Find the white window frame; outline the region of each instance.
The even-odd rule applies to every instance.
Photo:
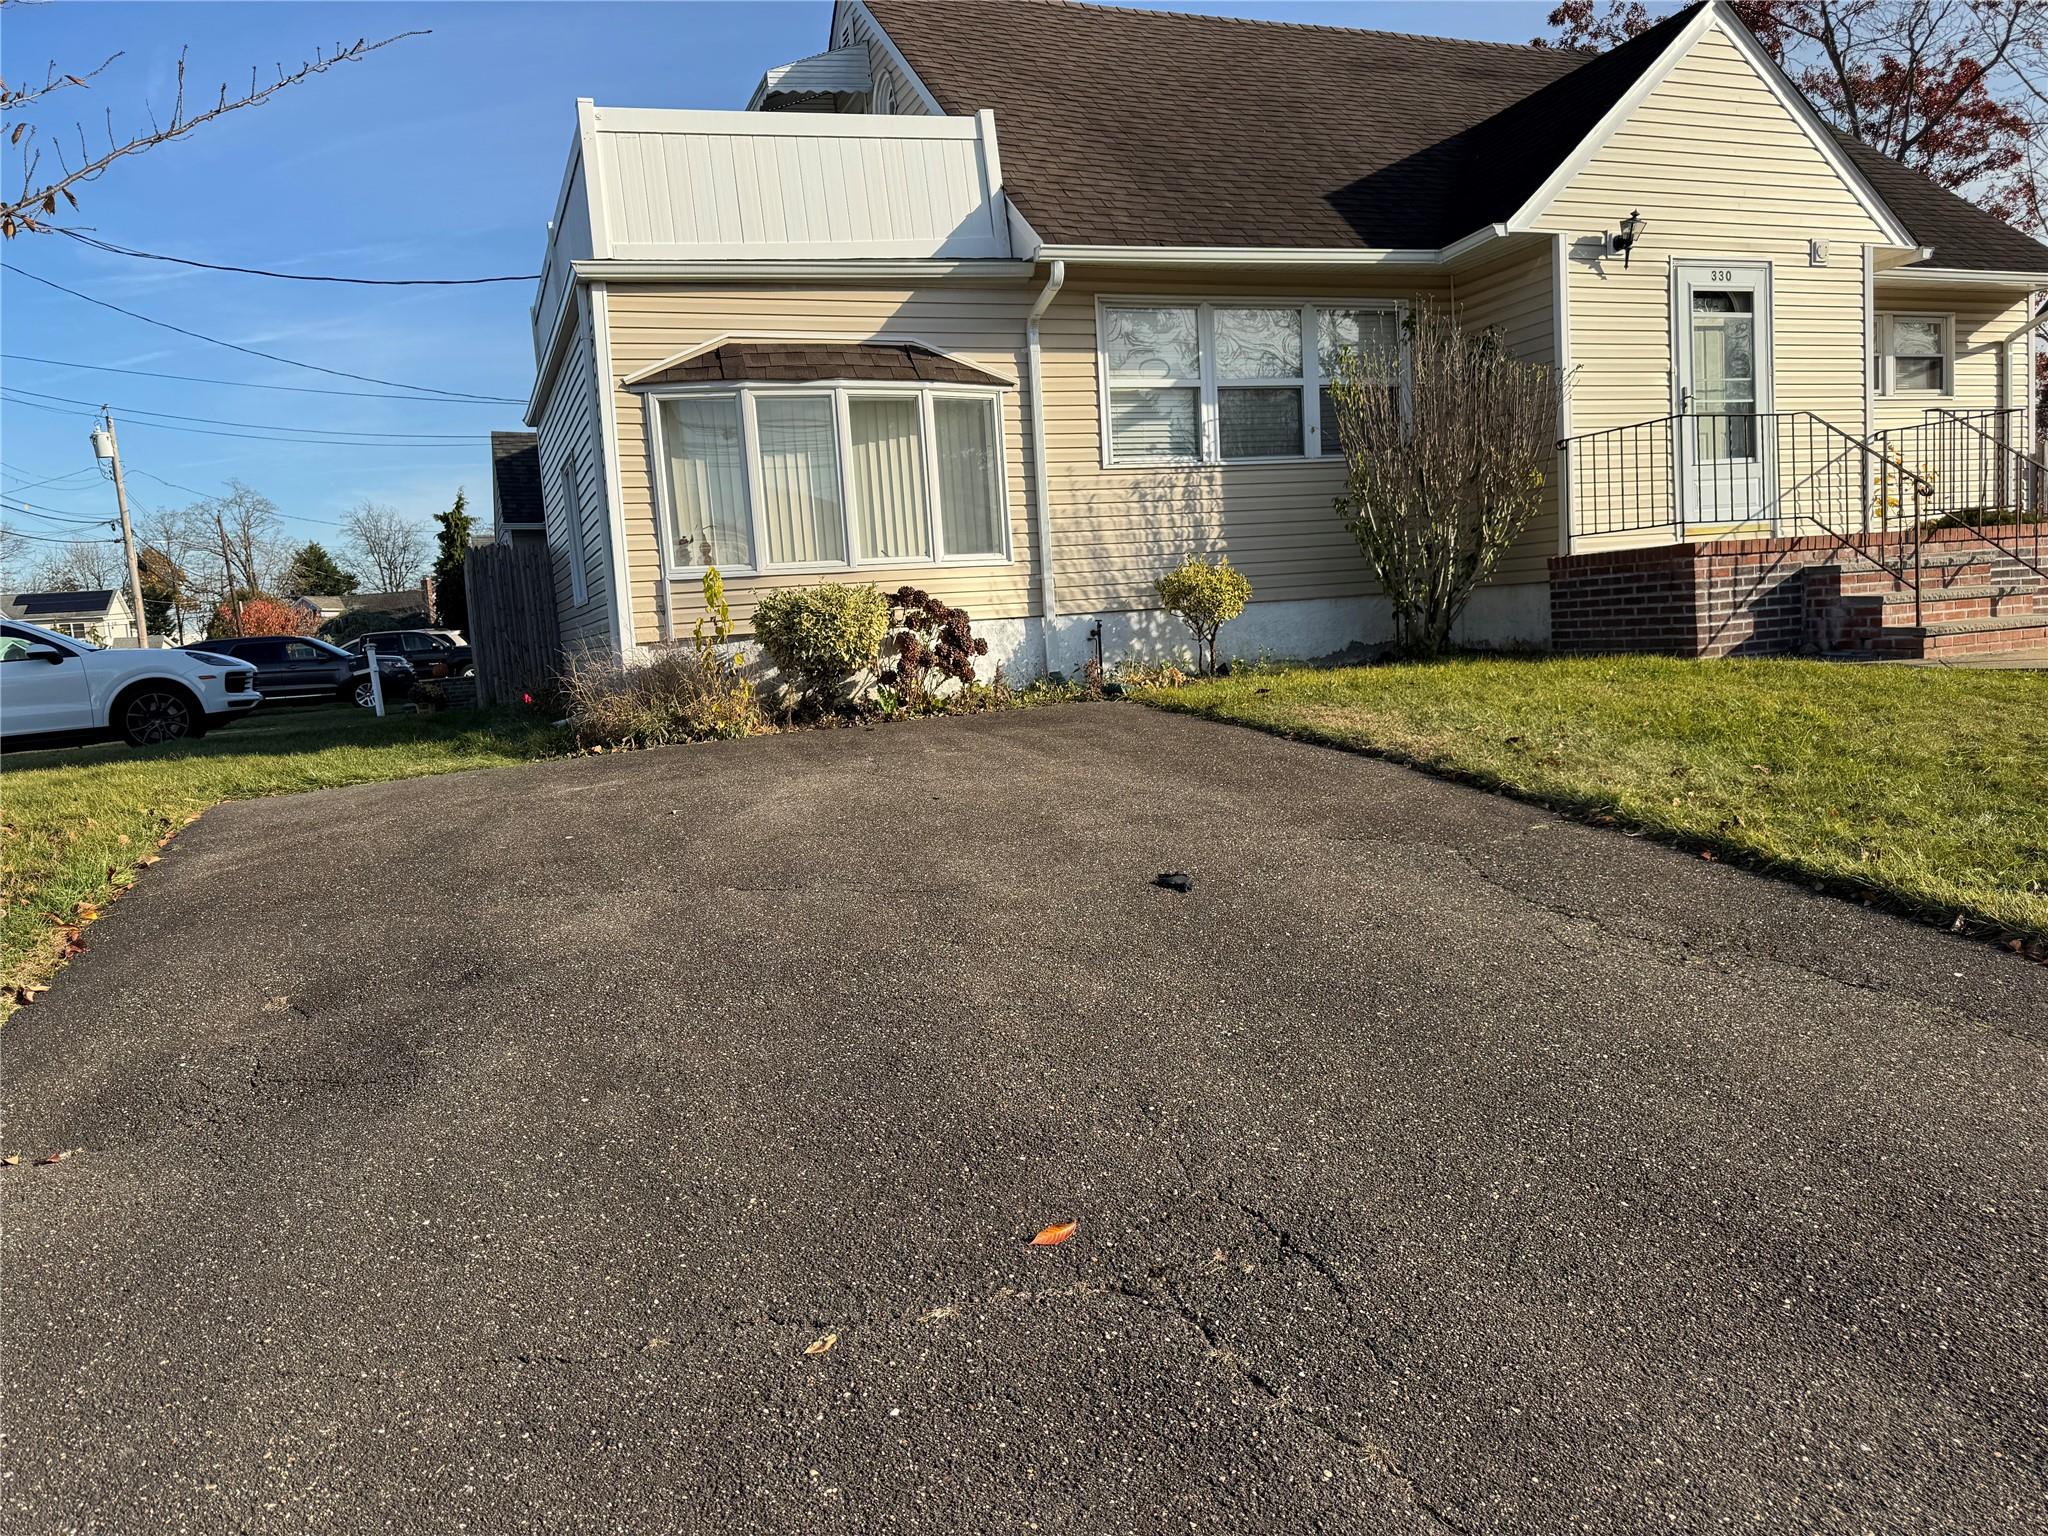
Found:
[[[1099,464],[1104,469],[1291,464],[1342,458],[1342,446],[1321,443],[1321,390],[1329,380],[1321,370],[1318,311],[1365,311],[1394,314],[1400,341],[1403,397],[1409,387],[1408,300],[1388,297],[1303,299],[1296,296],[1208,296],[1197,299],[1187,295],[1101,294],[1095,300],[1096,371],[1098,388]],[[1104,315],[1118,308],[1191,308],[1198,310],[1199,377],[1145,381],[1145,388],[1198,388],[1198,455],[1118,457],[1112,441],[1111,387]],[[1215,368],[1214,311],[1220,309],[1296,309],[1302,314],[1302,379],[1264,380],[1219,379]],[[1294,387],[1298,383],[1302,393],[1303,452],[1247,458],[1222,457],[1219,389]]]
[[[556,478],[564,503],[565,553],[570,581],[572,606],[580,606],[588,601],[589,595],[584,546],[585,530],[582,502],[582,483],[577,454],[572,450],[565,454],[557,470]]]
[[[1955,315],[1951,312],[1881,311],[1876,314],[1879,365],[1877,384],[1878,393],[1883,396],[1903,398],[1950,399],[1955,397],[1956,380]],[[1899,388],[1896,381],[1896,355],[1893,350],[1893,326],[1897,320],[1932,322],[1939,326],[1942,340],[1943,388],[1936,390]]]
[[[756,382],[722,381],[701,385],[666,385],[635,390],[643,402],[650,477],[662,534],[664,568],[672,580],[687,580],[700,576],[705,567],[678,565],[675,559],[677,543],[661,407],[664,400],[708,396],[739,397],[743,475],[753,553],[751,565],[719,567],[722,576],[852,573],[881,569],[984,568],[1011,565],[1015,560],[1007,453],[1005,387],[937,384],[908,381],[831,380]],[[847,561],[775,564],[767,560],[767,512],[757,491],[762,482],[755,403],[770,395],[828,396],[832,399],[839,499]],[[930,558],[867,558],[859,543],[851,470],[850,399],[893,395],[915,397],[919,404],[920,452]],[[968,399],[985,402],[994,411],[996,509],[1001,551],[948,554],[943,541],[934,404],[939,399]]]

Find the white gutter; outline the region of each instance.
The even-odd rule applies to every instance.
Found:
[[[2035,271],[1979,271],[1964,269],[1926,268],[1892,266],[1880,268],[1878,277],[1903,282],[1924,282],[1942,284],[1978,284],[1996,286],[2020,285],[2033,289],[2048,289],[2048,264],[2044,264],[2044,269]],[[2044,256],[2044,263],[2048,263],[2048,256]]]
[[[1053,540],[1047,463],[1041,345],[1039,322],[1063,286],[1066,278],[1066,261],[1054,257],[1047,281],[1029,312],[1026,324],[1033,497],[1038,520],[1037,539],[1040,568],[1042,649],[1045,671],[1050,674],[1054,669],[1054,631],[1057,608],[1053,556]]]
[[[1384,266],[1430,266],[1439,264],[1444,253],[1435,249],[1385,249],[1057,245],[1043,245],[1036,253],[1040,260],[1070,261],[1077,264],[1200,268],[1245,266],[1354,268]]]

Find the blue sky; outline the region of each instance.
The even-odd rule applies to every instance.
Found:
[[[49,132],[111,109],[123,136],[169,103],[180,46],[200,94],[344,39],[432,29],[114,168],[81,191],[78,224],[113,244],[205,260],[293,271],[393,277],[489,276],[536,271],[580,96],[619,105],[739,109],[763,69],[826,45],[828,2],[556,4],[53,4],[6,10],[0,64],[10,82],[41,75],[47,60],[80,72],[117,48],[125,52],[88,90],[54,97],[36,119]],[[61,368],[20,356],[305,388],[374,389],[195,342],[81,302],[0,272],[0,378],[13,398],[0,403],[0,485],[7,497],[62,517],[108,513],[113,493],[89,471],[92,405],[113,404],[136,505],[183,505],[240,477],[280,505],[291,537],[339,540],[334,524],[366,497],[426,520],[466,485],[474,505],[488,505],[489,479],[483,433],[519,425],[519,407],[274,392]],[[158,319],[264,350],[390,380],[523,400],[531,385],[530,286],[378,290],[207,273],[103,253],[57,235],[11,240],[0,255],[22,269]],[[1171,8],[1512,41],[1541,32],[1547,3],[1177,3]],[[144,422],[133,411],[246,423],[389,433],[475,434],[477,440],[363,447],[207,435]],[[27,533],[65,527],[9,514],[7,525]],[[45,409],[21,402],[29,394],[90,402]]]

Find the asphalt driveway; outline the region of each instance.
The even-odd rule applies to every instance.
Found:
[[[210,812],[90,934],[92,949],[4,1030],[4,1220],[4,1524],[10,1532],[1497,1531],[2021,1532],[2048,1518],[2043,1108],[2048,971],[1994,950],[1377,763],[1130,706],[1097,706],[582,760],[241,804]],[[1058,1220],[1080,1223],[1062,1247],[1023,1245]],[[1164,869],[1195,873],[1186,896],[1149,884]]]

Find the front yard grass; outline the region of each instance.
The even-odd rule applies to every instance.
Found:
[[[1145,703],[1388,758],[1596,820],[1608,819],[1702,853],[1880,901],[1932,921],[1984,925],[2040,954],[2048,944],[2048,674],[1852,665],[1788,660],[1697,662],[1651,658],[1474,658],[1415,665],[1264,671],[1140,693]]]
[[[38,752],[9,752],[0,763],[0,856],[4,856],[4,919],[0,919],[0,1018],[10,1011],[22,989],[43,983],[64,957],[73,934],[157,852],[159,843],[209,807],[225,801],[528,761],[568,750],[564,732],[528,718],[461,712],[394,715],[380,720],[347,706],[265,707],[263,712],[195,742],[138,750],[116,744]],[[285,875],[317,865],[321,849],[294,850]]]

